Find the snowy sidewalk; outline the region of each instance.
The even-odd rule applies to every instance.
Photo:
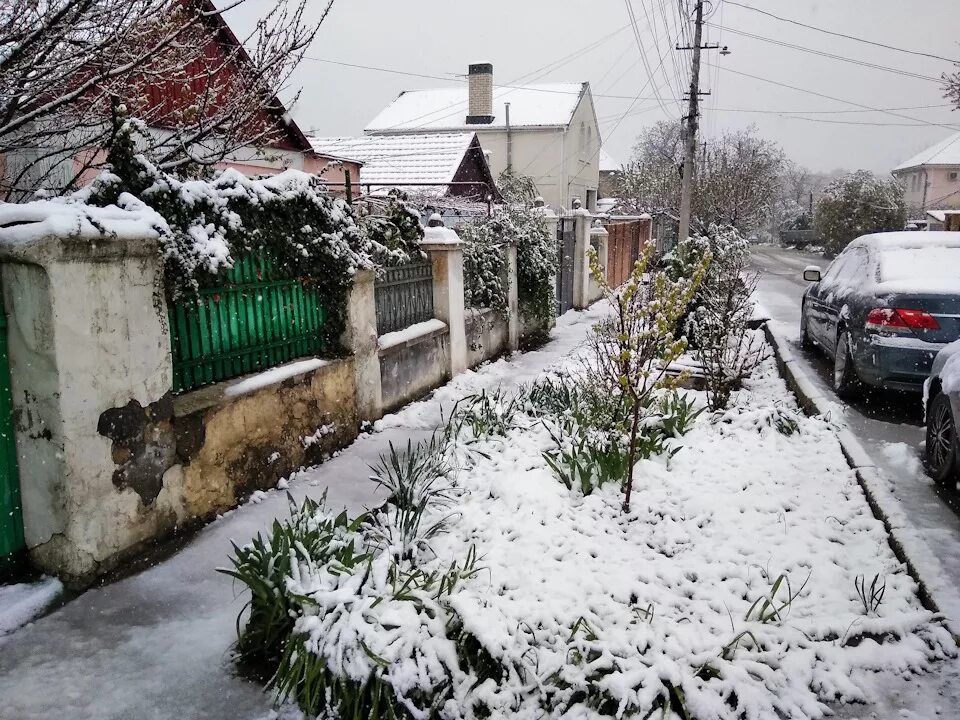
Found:
[[[287,517],[286,493],[272,491],[261,503],[245,505],[205,528],[176,555],[145,571],[103,588],[89,591],[60,610],[0,640],[0,720],[158,720],[162,719],[247,720],[270,717],[270,701],[257,684],[236,677],[228,652],[236,636],[235,621],[243,603],[230,579],[214,570],[227,565],[231,538],[243,543],[267,527],[275,517]],[[458,397],[487,388],[521,384],[536,378],[544,369],[574,352],[603,311],[598,306],[581,313],[570,312],[561,318],[550,342],[541,349],[490,364],[478,372],[467,372],[436,392],[431,399],[411,405],[378,424],[383,431],[362,437],[334,459],[313,470],[300,473],[290,482],[290,492],[298,499],[306,494],[317,497],[327,488],[329,504],[357,511],[372,502],[374,485],[368,479],[368,465],[389,447],[427,436]]]

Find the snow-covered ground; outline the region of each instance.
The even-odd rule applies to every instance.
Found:
[[[55,578],[45,577],[35,582],[27,582],[10,585],[0,585],[0,636],[13,632],[42,614],[63,592],[62,582]]]
[[[610,692],[629,699],[667,680],[681,684],[693,669],[711,661],[725,672],[709,687],[685,687],[687,700],[708,709],[724,690],[733,690],[764,719],[773,717],[770,703],[795,710],[794,718],[815,717],[835,694],[869,703],[839,708],[844,717],[902,717],[883,693],[898,684],[909,687],[947,639],[916,599],[914,584],[892,556],[881,524],[872,517],[828,423],[796,416],[800,432],[785,436],[769,425],[771,406],[794,410],[792,400],[768,361],[761,375],[734,402],[744,410],[719,423],[702,416],[674,459],[643,462],[629,519],[620,515],[618,490],[609,486],[586,498],[575,498],[551,476],[539,453],[550,441],[538,427],[516,429],[457,479],[467,490],[451,532],[436,541],[437,552],[449,558],[476,544],[489,570],[470,581],[457,602],[479,636],[492,647],[506,647],[523,622],[541,639],[538,663],[560,663],[572,628],[582,617],[621,671],[610,680]],[[273,492],[211,524],[176,554],[137,575],[87,593],[52,614],[0,640],[0,716],[6,720],[173,718],[261,720],[277,716],[259,687],[236,676],[229,653],[243,596],[216,568],[226,565],[232,539],[243,542],[288,512],[285,494]],[[457,399],[476,391],[532,381],[548,367],[568,363],[603,306],[564,316],[548,346],[462,375],[430,397],[380,421],[376,429],[329,462],[288,479],[294,498],[328,492],[328,504],[356,512],[376,501],[368,467],[388,446],[429,436]],[[779,574],[787,574],[794,592],[809,579],[780,621],[767,624],[745,617],[753,601],[768,593]],[[885,598],[873,617],[865,617],[853,586],[857,574],[886,578]],[[719,662],[724,648],[746,629],[767,649],[759,653],[746,636],[734,647],[731,661]],[[931,714],[910,717],[935,717],[935,697],[923,705]],[[581,623],[577,642],[588,642]]]
[[[0,637],[0,719],[5,720],[157,720],[199,718],[206,720],[262,720],[275,716],[259,685],[237,677],[229,652],[236,637],[235,619],[245,601],[230,579],[215,571],[228,564],[231,538],[242,543],[288,513],[286,491],[272,492],[208,525],[179,551],[137,574],[107,586],[89,590],[55,612],[10,635]],[[561,317],[549,343],[542,348],[492,363],[477,371],[465,373],[429,398],[403,410],[412,427],[394,415],[383,420],[383,431],[361,437],[353,445],[320,467],[295,474],[289,481],[289,491],[295,498],[318,497],[327,489],[329,504],[357,512],[376,501],[368,467],[393,443],[399,445],[426,435],[442,422],[441,400],[447,412],[452,400],[483,387],[509,386],[533,380],[547,367],[574,351],[604,310],[598,306],[586,312],[571,312]]]
[[[424,568],[441,570],[476,549],[483,570],[450,595],[449,604],[463,625],[495,659],[512,668],[509,680],[494,688],[469,676],[454,684],[454,697],[463,705],[482,699],[496,718],[542,718],[548,706],[552,717],[600,718],[576,698],[578,689],[600,693],[628,716],[642,717],[676,688],[695,718],[818,718],[830,712],[827,703],[871,702],[877,675],[898,679],[940,668],[935,661],[956,655],[951,633],[918,601],[916,585],[893,555],[883,524],[874,518],[829,422],[801,415],[769,358],[722,415],[701,415],[677,456],[640,462],[631,514],[623,515],[620,487],[608,484],[586,498],[562,486],[541,455],[554,444],[544,424],[519,412],[507,436],[485,438],[457,449],[456,503],[436,509],[437,518],[451,517],[449,531],[430,541],[435,556]],[[453,652],[443,630],[413,621],[404,639],[404,615],[387,607],[391,630],[377,631],[374,611],[360,620],[345,612],[335,624],[320,623],[316,641],[331,662],[349,655],[351,633],[359,632],[373,656],[388,658],[416,646],[419,671],[401,681],[415,684],[449,661]],[[299,587],[321,607],[342,601],[353,580],[338,573],[326,578],[322,569]],[[857,592],[858,578],[869,586],[874,577],[884,589],[881,603],[865,607]],[[755,603],[766,598],[778,609],[764,617]],[[352,667],[374,664],[358,649]]]

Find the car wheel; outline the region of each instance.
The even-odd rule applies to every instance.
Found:
[[[854,397],[861,388],[850,349],[849,334],[846,330],[841,330],[838,337],[834,358],[833,379],[833,388],[837,395],[842,398]]]
[[[944,485],[957,476],[958,454],[957,430],[948,394],[938,393],[930,403],[927,414],[926,433],[926,446],[924,456],[924,464],[928,472],[937,484]]]

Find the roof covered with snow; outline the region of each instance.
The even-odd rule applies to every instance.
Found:
[[[363,162],[360,173],[360,182],[365,185],[383,187],[406,183],[435,183],[439,186],[452,182],[468,150],[476,137],[474,132],[386,135],[372,135],[357,137],[311,137],[315,152],[353,159]]]
[[[598,155],[599,169],[600,172],[618,172],[621,168],[621,164],[610,155],[605,149],[601,148]]]
[[[956,133],[910,158],[894,168],[893,173],[925,165],[937,165],[960,166],[960,133]]]
[[[493,91],[493,123],[484,125],[467,125],[468,87],[404,91],[364,128],[367,133],[392,131],[431,130],[476,130],[505,128],[505,103],[510,103],[510,127],[564,127],[568,125],[583,93],[588,91],[588,82],[543,84],[513,87],[495,87]]]

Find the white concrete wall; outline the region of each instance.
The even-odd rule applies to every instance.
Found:
[[[588,189],[598,190],[599,181],[599,149],[600,135],[591,94],[586,93],[574,112],[569,128],[513,128],[512,133],[512,162],[515,173],[531,176],[536,183],[540,194],[554,210],[569,209],[572,197],[580,197],[586,207]],[[496,179],[507,166],[507,133],[501,129],[486,130],[477,125],[481,146],[488,155],[491,171]],[[584,139],[581,145],[581,125]]]
[[[154,241],[88,243],[81,240],[72,245],[47,238],[33,247],[17,248],[17,259],[6,255],[3,267],[4,301],[10,317],[9,348],[26,543],[44,566],[62,567],[68,575],[81,575],[108,557],[156,532],[155,517],[176,515],[177,498],[161,490],[150,517],[144,517],[139,496],[131,489],[119,491],[112,481],[116,465],[111,455],[111,441],[98,432],[98,419],[103,411],[135,401],[146,407],[170,392],[172,372],[164,302],[154,300],[158,267]]]

